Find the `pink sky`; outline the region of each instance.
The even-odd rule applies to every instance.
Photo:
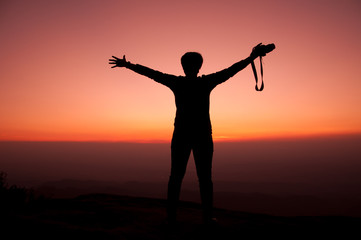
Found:
[[[227,82],[217,87],[211,95],[211,114],[214,138],[230,140],[248,138],[348,133],[361,133],[361,72],[360,63],[361,49],[359,45],[361,41],[361,3],[357,1],[227,1],[171,1],[167,0],[145,1],[5,1],[0,3],[0,114],[0,140],[74,140],[139,141],[170,141],[175,111],[174,98],[170,90],[144,77],[124,69],[111,69],[107,60],[113,55],[121,57],[124,53],[131,62],[145,65],[167,73],[183,75],[179,59],[186,51],[199,51],[205,59],[200,74],[208,74],[225,68],[249,55],[252,47],[260,42],[276,44],[276,50],[264,59],[265,87],[264,92],[255,92],[252,68],[248,67]]]

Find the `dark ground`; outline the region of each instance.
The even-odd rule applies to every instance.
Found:
[[[217,209],[215,213],[220,223],[216,226],[206,226],[202,224],[201,215],[198,204],[189,202],[182,202],[179,211],[179,223],[175,228],[170,228],[165,223],[165,200],[132,197],[104,194],[90,194],[68,199],[40,199],[21,208],[11,209],[2,206],[1,220],[0,225],[1,239],[121,239],[185,239],[189,240],[196,239],[262,239],[266,238],[287,239],[311,239],[320,238],[325,239],[332,237],[338,239],[360,239],[361,218],[336,216],[308,217],[282,217]]]

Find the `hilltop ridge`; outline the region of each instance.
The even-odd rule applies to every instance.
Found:
[[[191,202],[181,202],[179,213],[179,224],[174,228],[170,228],[165,223],[165,200],[159,199],[134,197],[106,194],[89,194],[71,198],[37,200],[31,205],[22,210],[7,211],[1,216],[1,233],[14,239],[29,237],[33,239],[74,239],[78,238],[87,239],[177,239],[255,239],[274,236],[287,239],[300,239],[311,236],[352,236],[361,235],[358,231],[361,226],[361,218],[336,216],[320,217],[283,217],[261,214],[256,214],[219,209],[214,210],[220,225],[210,227],[203,225],[199,204]]]

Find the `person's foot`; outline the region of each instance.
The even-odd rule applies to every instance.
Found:
[[[179,227],[178,222],[174,219],[175,220],[171,220],[167,218],[166,218],[161,222],[161,226],[160,226],[162,230],[169,233],[174,233],[172,232],[178,231]]]
[[[170,229],[173,229],[177,227],[178,223],[175,218],[169,218],[169,217],[165,219],[164,224],[166,226]]]
[[[213,226],[218,225],[218,221],[217,218],[213,217],[211,218],[205,218],[204,220],[204,224],[211,226]]]

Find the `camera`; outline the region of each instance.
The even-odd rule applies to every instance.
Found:
[[[256,47],[255,46],[253,50],[257,55],[258,56],[264,56],[268,53],[274,50],[275,49],[275,45],[273,43],[271,44],[264,45],[261,43],[259,43]]]

